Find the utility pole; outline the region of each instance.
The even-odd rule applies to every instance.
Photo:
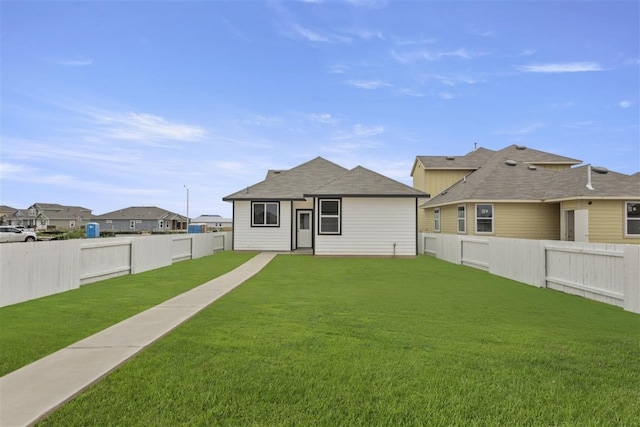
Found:
[[[190,224],[189,211],[189,188],[185,185],[182,186],[186,189],[186,211],[187,221],[186,219],[187,226],[187,230],[188,232],[189,222]]]

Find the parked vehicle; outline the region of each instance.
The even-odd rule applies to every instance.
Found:
[[[15,227],[9,226],[0,226],[0,242],[32,242],[37,240],[37,236],[35,232],[20,229]]]

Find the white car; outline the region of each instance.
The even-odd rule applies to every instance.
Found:
[[[35,232],[20,229],[15,227],[9,226],[0,226],[0,242],[32,242],[37,240],[37,236]]]

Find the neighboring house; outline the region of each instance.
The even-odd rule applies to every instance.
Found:
[[[81,229],[85,227],[87,223],[91,222],[92,211],[86,208],[77,206],[67,206],[58,204],[46,203],[35,203],[26,210],[27,214],[27,219],[33,222],[37,230],[58,229],[62,230],[73,229]]]
[[[100,231],[129,232],[162,232],[178,230],[187,230],[187,217],[153,206],[142,206],[140,207],[130,207],[118,210],[93,217],[93,222],[99,223]]]
[[[0,205],[0,225],[14,226],[30,228],[35,228],[35,219],[29,218],[24,210],[19,209],[4,205]]]
[[[223,198],[233,203],[233,250],[257,250],[290,251],[300,249],[310,249],[315,255],[334,255],[415,256],[417,252],[417,199],[429,195],[360,166],[349,170],[319,157],[289,170],[269,170],[265,180]]]
[[[231,230],[234,221],[230,218],[224,218],[219,215],[202,215],[198,217],[191,220],[191,224],[201,224],[206,225],[208,230]]]
[[[499,151],[483,150],[479,156],[473,152],[460,158],[461,169],[450,168],[459,158],[419,156],[413,166],[414,186],[421,185],[436,189],[434,197],[419,204],[420,230],[430,232],[467,235],[556,240],[567,240],[614,243],[640,243],[640,175],[629,176],[589,166],[573,167],[581,161],[519,146],[513,145]],[[450,185],[452,170],[459,174],[458,180]],[[439,180],[440,169],[443,178]]]

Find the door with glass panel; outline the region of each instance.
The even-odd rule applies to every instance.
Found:
[[[312,237],[311,222],[312,212],[305,210],[298,210],[297,213],[297,248],[312,248]]]

